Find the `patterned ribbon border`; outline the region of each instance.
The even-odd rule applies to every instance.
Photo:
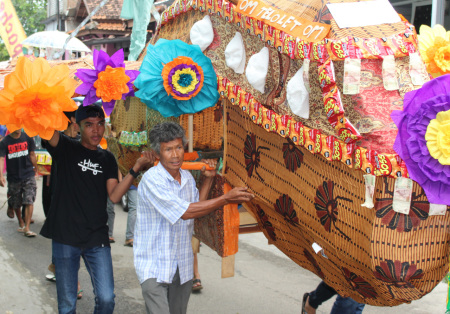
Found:
[[[181,14],[193,10],[199,10],[202,12],[207,12],[211,15],[216,15],[226,19],[229,23],[234,23],[243,29],[249,34],[257,36],[267,44],[290,56],[293,59],[309,59],[312,61],[318,61],[322,63],[329,59],[334,61],[343,60],[346,58],[359,59],[382,59],[383,56],[392,55],[397,58],[404,57],[412,53],[418,52],[418,39],[414,27],[408,21],[401,19],[406,29],[403,33],[381,38],[359,38],[350,36],[338,39],[331,39],[327,38],[319,42],[315,43],[308,42],[294,37],[263,22],[241,14],[234,11],[234,5],[225,0],[177,0],[163,12],[161,16],[161,21],[158,25],[156,33],[159,31],[160,27]]]

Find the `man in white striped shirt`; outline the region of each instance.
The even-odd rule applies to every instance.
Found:
[[[193,270],[193,255],[191,241],[193,232],[194,218],[202,217],[227,204],[249,202],[254,196],[244,187],[239,187],[218,198],[207,200],[215,172],[202,170],[205,177],[199,191],[196,187],[195,180],[189,172],[181,169],[186,141],[184,130],[179,124],[171,122],[165,122],[154,127],[149,134],[149,142],[160,161],[158,165],[147,171],[140,182],[138,189],[138,201],[134,243],[134,262],[138,278],[141,284],[147,313],[165,314],[186,313],[192,286]],[[215,168],[216,162],[211,160],[203,160]]]

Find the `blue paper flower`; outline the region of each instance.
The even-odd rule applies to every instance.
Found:
[[[135,82],[135,86],[140,90],[135,93],[149,108],[159,111],[164,117],[168,117],[172,116],[176,117],[182,114],[195,113],[215,105],[219,98],[219,94],[217,90],[217,78],[210,59],[205,56],[197,45],[189,45],[180,40],[171,40],[159,39],[155,46],[149,45],[147,49],[147,53],[141,66],[139,75]]]

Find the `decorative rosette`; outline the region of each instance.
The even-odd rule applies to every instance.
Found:
[[[133,70],[125,70],[124,55],[122,48],[110,57],[106,52],[97,50],[93,51],[93,60],[95,69],[78,69],[75,75],[83,82],[76,90],[76,94],[85,95],[83,105],[86,106],[92,104],[101,99],[103,103],[103,107],[106,114],[110,115],[114,107],[116,100],[125,99],[129,96],[134,96],[133,82],[139,74],[139,71]]]
[[[141,73],[135,82],[135,86],[140,89],[135,94],[150,108],[159,111],[164,117],[168,117],[172,116],[176,117],[182,114],[195,113],[215,105],[219,99],[219,95],[217,89],[217,77],[215,73],[210,59],[205,56],[197,45],[189,45],[180,40],[171,40],[159,39],[154,46],[148,45],[146,55],[140,69]]]
[[[403,111],[393,111],[391,117],[399,129],[394,145],[394,149],[405,162],[411,179],[415,180],[424,190],[430,203],[450,205],[450,164],[450,75],[444,75],[428,82],[419,89],[405,94]]]
[[[66,130],[69,121],[63,111],[73,111],[77,109],[77,106],[71,98],[73,95],[77,84],[75,80],[70,77],[70,71],[67,65],[60,65],[51,67],[45,59],[41,58],[37,58],[33,62],[25,57],[20,57],[17,62],[14,72],[5,77],[4,85],[4,89],[0,91],[0,124],[4,124],[12,132],[21,128],[31,137],[38,135],[42,138],[49,140],[53,135],[55,130]]]
[[[433,77],[437,77],[446,74],[450,73],[450,32],[446,31],[444,27],[440,25],[436,25],[431,28],[426,25],[422,25],[419,30],[419,34],[418,36],[420,53],[426,65],[428,72],[432,74]]]
[[[166,92],[174,98],[178,100],[188,100],[195,96],[199,93],[203,86],[204,77],[202,68],[190,58],[181,56],[163,66],[162,75]]]

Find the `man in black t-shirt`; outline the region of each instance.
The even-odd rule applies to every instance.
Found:
[[[144,152],[142,157],[138,159],[133,167],[119,184],[117,177],[118,169],[114,156],[109,152],[98,147],[105,130],[105,120],[102,107],[94,105],[80,106],[76,113],[76,122],[80,125],[81,141],[74,140],[55,131],[53,136],[45,146],[58,165],[55,187],[48,215],[41,232],[43,236],[52,239],[52,251],[55,264],[58,307],[59,313],[76,313],[77,285],[80,256],[84,259],[86,267],[93,283],[95,298],[95,313],[112,313],[114,309],[114,285],[111,254],[108,235],[106,204],[108,195],[113,202],[119,202],[121,198],[128,190],[140,170],[154,163],[154,156],[149,152]]]
[[[4,161],[6,157],[8,192],[8,206],[14,210],[19,222],[19,232],[23,232],[26,237],[34,237],[37,235],[29,229],[33,211],[33,206],[36,196],[36,185],[35,176],[37,169],[34,140],[19,129],[11,133],[0,141],[0,186],[4,187],[7,183],[3,174]],[[24,205],[25,214],[22,220],[21,208]]]

